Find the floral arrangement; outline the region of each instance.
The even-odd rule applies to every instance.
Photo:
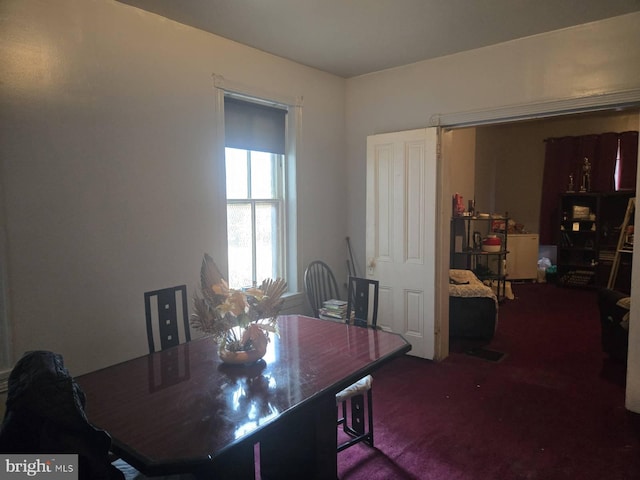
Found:
[[[281,297],[286,290],[286,282],[282,279],[265,279],[259,288],[240,290],[230,289],[211,256],[205,253],[201,268],[201,295],[194,295],[194,311],[190,322],[193,327],[213,336],[221,349],[235,352],[265,349],[271,332],[277,334],[276,319],[284,301]]]

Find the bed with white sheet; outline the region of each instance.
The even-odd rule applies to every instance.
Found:
[[[472,338],[488,340],[492,339],[497,325],[498,309],[498,303],[497,298],[493,290],[478,279],[472,271],[466,270],[451,269],[449,273],[450,280],[449,285],[449,338]]]

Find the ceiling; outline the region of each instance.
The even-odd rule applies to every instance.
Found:
[[[278,56],[346,78],[525,37],[624,14],[640,10],[640,0],[178,0],[118,0],[125,3],[202,30],[207,31]]]

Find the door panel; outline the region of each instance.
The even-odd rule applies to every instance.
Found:
[[[422,213],[424,209],[424,159],[425,152],[423,142],[413,143],[406,144],[405,190],[406,189],[405,197],[406,220],[406,254],[405,258],[406,262],[421,264],[423,263],[424,231],[424,221]]]
[[[420,338],[424,335],[424,323],[420,320],[424,315],[424,292],[420,291],[405,291],[405,305],[406,325],[405,330],[407,334],[415,337]]]
[[[435,257],[436,177],[437,129],[421,129],[409,131],[370,136],[367,143],[367,234],[366,238],[367,276],[380,280],[380,306],[378,323],[382,328],[402,334],[412,345],[411,354],[425,358],[433,358],[434,353]]]
[[[393,153],[393,144],[383,144],[376,147],[376,162],[374,163],[375,173],[375,191],[374,195],[377,221],[375,234],[376,242],[376,250],[379,257],[387,261],[391,261],[391,247],[392,243],[391,234],[393,230],[393,221],[391,208],[393,195],[393,176],[392,171]]]

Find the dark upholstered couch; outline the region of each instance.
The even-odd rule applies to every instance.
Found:
[[[627,359],[628,343],[628,328],[629,318],[630,298],[628,294],[614,290],[603,288],[598,292],[598,304],[600,316],[602,350],[611,358],[618,361],[626,363]]]

